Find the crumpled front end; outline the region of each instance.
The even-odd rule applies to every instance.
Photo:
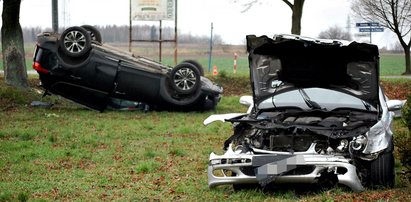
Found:
[[[291,153],[289,152],[271,152],[263,150],[254,149],[255,154],[251,151],[244,153],[239,150],[234,151],[231,143],[225,154],[221,155],[217,155],[213,153],[210,154],[208,169],[208,184],[210,188],[220,185],[231,184],[258,184],[264,186],[270,183],[320,183],[330,181],[348,186],[354,191],[359,192],[364,190],[360,180],[357,175],[356,168],[349,160],[341,156],[331,155],[326,155],[318,154],[315,150],[315,143],[313,143],[307,151]]]

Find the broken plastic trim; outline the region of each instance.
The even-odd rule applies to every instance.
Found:
[[[315,152],[315,142],[306,152],[296,152],[292,154],[288,152],[272,152],[265,154],[258,154],[234,152],[231,143],[225,154],[221,155],[217,155],[213,153],[210,154],[210,159],[208,169],[208,184],[210,188],[226,184],[245,184],[252,183],[264,185],[273,181],[276,183],[315,183],[319,182],[321,176],[325,173],[331,173],[337,177],[337,183],[345,185],[349,187],[356,192],[362,192],[364,189],[357,175],[356,168],[354,165],[350,164],[348,159],[340,156],[328,155],[320,155]],[[289,157],[275,161],[267,161],[268,163],[258,167],[255,176],[246,175],[241,168],[248,167],[253,167],[254,162],[256,157],[269,159],[278,156],[283,156],[288,155]],[[313,171],[307,174],[295,175],[281,175],[297,165],[313,166]],[[219,170],[232,173],[232,175],[225,175],[219,176],[214,173]],[[260,153],[265,150],[259,150]],[[251,158],[250,162],[246,160]]]

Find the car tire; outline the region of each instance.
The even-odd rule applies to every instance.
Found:
[[[204,76],[204,70],[201,64],[194,60],[186,60],[182,62],[185,63],[189,63],[193,65],[198,69],[201,76]]]
[[[370,183],[371,187],[376,188],[384,187],[391,188],[394,186],[395,182],[394,160],[393,151],[393,145],[391,142],[389,148],[378,156],[378,158],[374,160],[370,163]]]
[[[180,64],[173,68],[170,75],[171,75],[170,80],[172,88],[177,92],[181,94],[191,94],[197,91],[200,86],[200,74],[197,68],[193,65],[189,63],[180,63]]]
[[[87,30],[81,27],[74,26],[76,27],[71,27],[67,29],[61,34],[59,42],[60,48],[64,54],[65,54],[71,57],[80,57],[84,55],[90,50],[91,46],[91,37]]]
[[[100,31],[93,26],[89,25],[82,25],[81,27],[87,30],[87,31],[90,35],[92,42],[97,42],[101,44],[102,42],[102,37]]]

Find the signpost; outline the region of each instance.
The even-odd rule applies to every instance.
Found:
[[[58,26],[59,28],[58,21],[58,1],[56,0],[52,0],[52,26],[53,32],[58,33]]]
[[[129,39],[129,50],[131,53],[131,42],[159,42],[159,60],[161,63],[162,57],[162,42],[174,42],[174,63],[177,64],[177,0],[130,0],[130,16]],[[159,39],[157,40],[153,39],[149,40],[136,40],[132,39],[132,21],[159,21]],[[162,39],[162,20],[174,20],[175,24],[174,35],[174,40],[166,40]]]
[[[356,27],[359,27],[359,32],[363,33],[368,32],[369,34],[370,39],[370,43],[372,43],[372,32],[384,32],[384,28],[380,27],[379,23],[377,22],[363,22],[361,23],[356,23]]]

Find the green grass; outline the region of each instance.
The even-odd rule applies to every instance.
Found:
[[[382,54],[380,60],[380,75],[384,76],[389,75],[401,75],[405,70],[405,59],[403,54]]]
[[[222,144],[232,133],[230,124],[217,122],[205,127],[201,122],[211,114],[218,113],[245,112],[246,108],[238,103],[239,96],[223,97],[216,111],[183,113],[179,112],[147,112],[107,111],[103,113],[89,110],[81,106],[53,97],[56,106],[50,109],[32,108],[26,105],[33,100],[40,99],[41,95],[23,91],[14,91],[0,82],[0,93],[6,101],[15,103],[12,108],[0,107],[0,201],[8,201],[45,200],[49,201],[60,200],[97,201],[104,200],[139,201],[144,200],[181,201],[302,201],[365,200],[406,200],[411,198],[411,190],[398,185],[396,189],[388,190],[371,190],[358,194],[339,188],[324,191],[316,190],[301,193],[296,189],[273,191],[252,190],[236,192],[229,186],[225,186],[209,189],[207,185],[207,165],[210,152],[222,153]],[[403,127],[399,119],[395,125],[398,129]]]
[[[220,151],[222,142],[230,133],[230,125],[218,123],[208,127],[202,126],[202,120],[214,112],[201,113],[193,112],[188,117],[186,113],[156,112],[145,113],[141,112],[123,112],[109,111],[102,113],[91,111],[77,105],[73,105],[69,107],[58,107],[51,109],[39,109],[22,106],[13,110],[1,112],[0,139],[0,169],[2,173],[0,177],[0,197],[16,199],[20,197],[67,200],[78,199],[88,200],[117,199],[130,200],[137,199],[196,199],[199,193],[208,193],[206,174],[207,161],[210,151]],[[245,107],[238,104],[238,97],[226,97],[222,108],[217,109],[216,113],[222,113],[234,111],[246,111]],[[218,197],[224,197],[224,192],[220,192]]]
[[[201,122],[208,116],[214,113],[243,112],[247,109],[238,103],[238,97],[224,97],[215,112],[198,113],[158,112],[125,112],[109,111],[102,113],[88,110],[76,105],[67,104],[48,109],[31,108],[23,106],[1,112],[0,124],[0,199],[4,201],[26,199],[66,200],[160,200],[243,201],[247,200],[254,201],[267,200],[271,201],[320,200],[330,200],[341,193],[351,195],[350,191],[337,191],[303,194],[298,194],[293,191],[274,193],[255,191],[234,192],[231,187],[225,186],[210,190],[207,186],[207,162],[209,153],[213,151],[221,152],[222,142],[231,135],[231,125],[218,122],[205,127]],[[354,195],[359,199],[366,195]]]

